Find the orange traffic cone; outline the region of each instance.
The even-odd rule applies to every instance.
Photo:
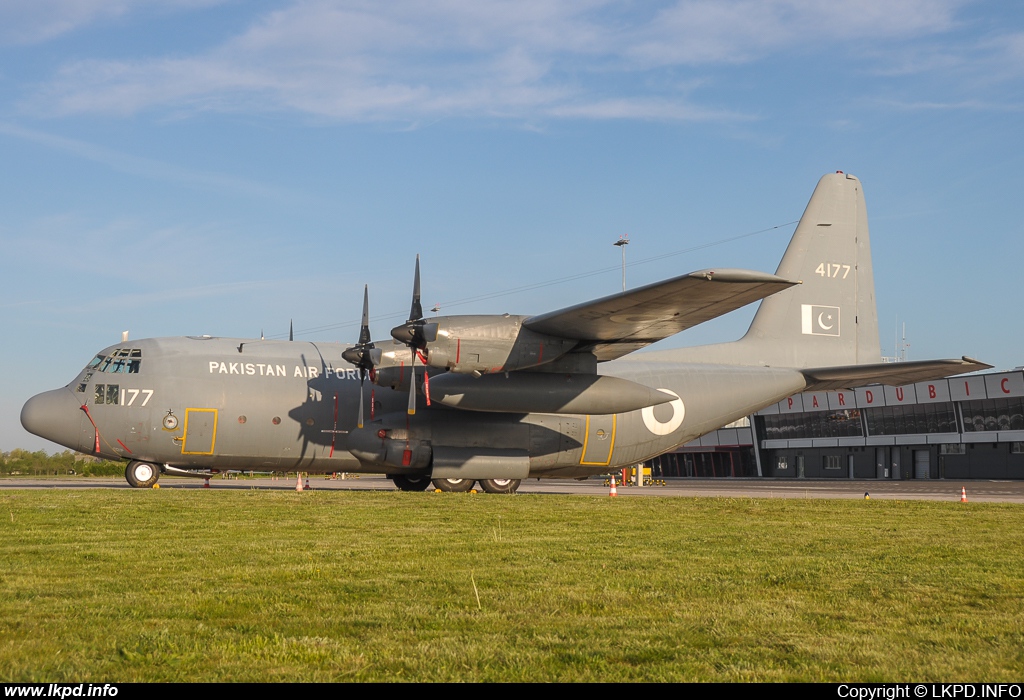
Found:
[[[962,487],[962,491],[960,501],[962,503],[967,503],[968,501],[966,494],[966,492],[965,487]]]
[[[307,472],[305,479],[305,489],[309,489],[311,488],[310,486],[308,473]]]
[[[301,473],[297,473],[297,480],[295,489],[298,493],[303,491],[303,487],[301,477]]]
[[[611,497],[617,497],[617,492],[615,476],[613,475],[611,479],[609,495]]]

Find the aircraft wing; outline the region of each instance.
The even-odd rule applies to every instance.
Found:
[[[523,325],[536,332],[581,341],[580,350],[593,350],[599,362],[615,359],[703,322],[722,315],[799,283],[766,273],[735,269],[720,269],[699,271],[527,319]]]
[[[808,378],[808,390],[827,390],[850,389],[873,383],[899,386],[992,368],[992,366],[965,356],[960,359],[929,360],[805,369],[800,371]]]

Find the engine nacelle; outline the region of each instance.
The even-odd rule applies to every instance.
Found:
[[[484,374],[510,371],[537,366],[556,359],[574,348],[578,341],[538,333],[523,327],[522,323],[528,316],[506,315],[474,315],[439,317],[429,320],[437,326],[436,339],[427,343],[426,354],[428,366],[458,373],[477,373]]]
[[[501,315],[475,315],[436,317],[423,324],[423,334],[426,339],[426,346],[414,363],[411,349],[399,343],[385,341],[375,350],[373,382],[399,390],[408,390],[411,364],[415,364],[419,383],[422,377],[424,358],[432,376],[438,374],[438,370],[477,375],[507,372],[539,366],[557,359],[575,349],[578,341],[541,334],[522,326],[525,316]]]
[[[670,402],[673,397],[661,391],[627,380],[610,376],[535,372],[519,372],[476,377],[445,373],[431,380],[431,393],[433,400],[444,405],[465,410],[485,412],[575,414],[603,415],[629,412]]]
[[[431,462],[431,447],[429,441],[415,431],[411,433],[405,428],[400,426],[400,420],[392,416],[381,421],[377,421],[352,431],[347,438],[347,448],[356,458],[365,463],[394,467],[398,470],[417,470],[427,468]]]

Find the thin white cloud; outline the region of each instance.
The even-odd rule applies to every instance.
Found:
[[[691,90],[674,87],[673,81],[649,80],[658,71],[683,71],[759,60],[781,51],[816,53],[835,47],[837,60],[862,53],[863,47],[940,35],[957,26],[956,13],[968,0],[861,0],[855,4],[830,0],[678,0],[651,7],[608,0],[438,0],[426,3],[415,0],[371,1],[300,0],[258,18],[242,33],[197,55],[131,60],[82,60],[64,64],[57,76],[23,104],[25,110],[44,115],[94,114],[131,115],[146,111],[294,112],[337,121],[415,121],[451,117],[560,118],[736,121],[750,116],[696,102]]]
[[[222,174],[194,170],[151,159],[130,155],[84,142],[10,124],[0,121],[0,134],[40,144],[49,148],[102,164],[118,171],[151,179],[179,184],[206,190],[216,190],[249,197],[281,199],[298,199],[300,195]]]
[[[918,36],[943,32],[954,26],[954,11],[965,3],[961,0],[907,0],[897,3],[868,0],[860,2],[836,2],[832,0],[736,0],[732,2],[720,2],[716,0],[697,0],[675,3],[658,14],[637,40],[628,47],[627,54],[650,64],[662,65],[746,62],[782,48],[797,50],[808,48],[819,49],[828,42],[871,41]]]
[[[942,102],[936,101],[912,101],[878,100],[877,103],[905,111],[975,111],[998,112],[1017,112],[1024,111],[1024,103],[1006,103],[977,100],[949,101]]]
[[[27,45],[43,42],[80,29],[95,23],[119,18],[137,9],[161,9],[166,10],[191,9],[220,3],[225,0],[32,0],[26,1],[8,0],[0,3],[0,45]]]

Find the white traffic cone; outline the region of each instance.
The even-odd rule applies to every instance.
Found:
[[[962,491],[960,501],[962,503],[967,503],[968,501],[966,494],[966,492],[965,487],[962,487]]]
[[[210,488],[209,479],[209,477],[206,477],[205,479],[203,488]]]
[[[611,479],[609,495],[611,497],[617,497],[617,492],[615,476],[613,475]]]
[[[307,472],[305,479],[305,489],[307,489],[307,490],[311,488],[310,486],[308,473]]]
[[[297,480],[295,489],[298,493],[303,491],[303,487],[301,477],[301,473],[297,473]]]

